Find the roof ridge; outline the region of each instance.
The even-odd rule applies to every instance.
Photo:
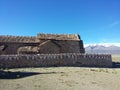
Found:
[[[38,33],[37,35],[37,39],[48,39],[61,40],[80,40],[80,36],[77,34],[50,34]]]

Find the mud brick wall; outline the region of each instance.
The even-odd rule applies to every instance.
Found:
[[[42,54],[26,55],[0,55],[0,68],[13,68],[30,67],[42,67],[59,66],[81,66],[98,67],[112,67],[112,62],[111,55],[105,55],[89,54],[73,53],[64,53],[62,54]]]

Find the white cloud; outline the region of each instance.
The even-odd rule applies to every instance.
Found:
[[[100,30],[110,30],[110,29],[115,27],[116,26],[120,24],[120,21],[115,21],[111,23],[110,23],[105,26],[100,28]]]
[[[110,24],[109,23],[109,27],[113,27],[119,24],[120,22],[118,21],[116,21],[114,22]]]

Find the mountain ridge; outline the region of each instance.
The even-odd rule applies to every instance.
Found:
[[[106,54],[120,54],[120,46],[111,44],[110,46],[110,44],[108,45],[107,45],[103,44],[105,45],[101,44],[92,44],[85,46],[85,52],[88,53],[93,53],[104,54],[108,53]]]

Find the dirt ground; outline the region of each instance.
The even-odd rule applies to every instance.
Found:
[[[97,68],[79,67],[52,67],[48,68],[21,68],[1,70],[0,73],[0,90],[120,90],[120,67],[114,68]],[[120,55],[113,55],[113,61],[120,62]]]

